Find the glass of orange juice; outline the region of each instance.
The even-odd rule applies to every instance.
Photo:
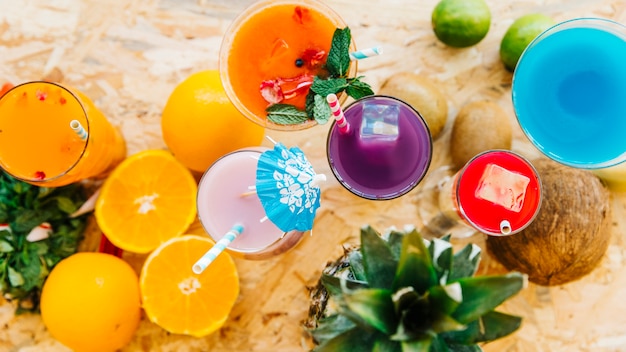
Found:
[[[345,29],[346,25],[340,16],[324,4],[315,0],[261,0],[252,4],[234,20],[225,34],[220,51],[219,65],[222,83],[229,98],[242,114],[252,121],[269,129],[289,131],[306,129],[318,124],[305,108],[310,87],[315,77],[325,78],[329,75],[325,65],[336,28]],[[305,119],[287,123],[278,123],[269,116],[267,108],[276,104],[287,104],[306,114]],[[349,65],[346,77],[355,77],[357,68],[356,61],[352,61]],[[355,51],[354,41],[350,39],[350,50]],[[344,94],[339,94],[341,103],[348,97]]]
[[[31,184],[44,187],[55,187],[67,185],[85,179],[105,175],[126,156],[126,148],[124,140],[119,132],[94,105],[87,96],[75,89],[44,81],[34,81],[17,85],[0,98],[0,167],[6,172],[16,178]]]

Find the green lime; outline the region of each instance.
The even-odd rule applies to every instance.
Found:
[[[540,34],[555,24],[554,19],[542,14],[527,14],[514,21],[508,29],[501,41],[500,50],[500,58],[507,70],[514,71],[516,65],[520,57],[525,49],[530,43],[534,39]]]
[[[440,41],[447,45],[460,48],[474,45],[481,41],[487,34],[489,30],[491,22],[491,13],[489,8],[484,0],[441,0],[436,6],[433,11],[431,20],[433,29],[435,34]]]

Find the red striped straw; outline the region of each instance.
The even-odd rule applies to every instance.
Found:
[[[341,134],[348,134],[350,129],[343,112],[341,108],[336,95],[331,93],[332,94],[327,95],[326,99],[331,109],[333,115],[336,121],[336,124]]]

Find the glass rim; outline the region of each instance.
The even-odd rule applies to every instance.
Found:
[[[383,201],[395,199],[405,195],[417,187],[428,173],[432,162],[433,150],[433,138],[430,129],[423,116],[410,104],[396,97],[380,94],[374,94],[354,100],[343,109],[344,113],[362,101],[377,98],[384,98],[396,101],[409,108],[419,118],[429,137],[429,156],[427,164],[425,166],[425,171],[415,180],[400,191],[391,193],[388,195],[378,196],[359,191],[351,187],[346,184],[343,177],[339,175],[331,160],[330,154],[328,151],[333,132],[336,127],[337,121],[333,118],[327,135],[326,148],[326,157],[332,173],[340,185],[356,196],[369,200],[379,201]]]
[[[478,153],[473,157],[462,167],[454,181],[456,190],[455,193],[455,199],[458,206],[458,211],[464,221],[465,221],[477,230],[488,235],[501,237],[514,235],[520,232],[529,226],[537,217],[541,208],[543,197],[543,185],[539,173],[529,159],[518,153],[511,150],[503,149],[491,149]],[[538,188],[536,206],[535,210],[532,215],[527,219],[525,223],[515,229],[512,229],[510,233],[504,234],[501,232],[495,232],[489,231],[478,224],[470,218],[462,204],[460,194],[460,188],[459,186],[463,175],[472,164],[476,160],[492,153],[504,153],[515,157],[528,166],[535,176]]]
[[[73,100],[77,103],[81,110],[86,122],[87,137],[83,147],[75,162],[71,165],[63,172],[52,177],[47,177],[44,179],[38,179],[25,177],[16,175],[7,169],[0,157],[0,168],[5,172],[17,180],[35,185],[45,186],[46,183],[57,181],[71,172],[75,169],[84,156],[85,154],[91,139],[90,126],[90,120],[84,105],[79,96],[70,89],[59,83],[42,80],[34,80],[21,83],[16,85],[9,90],[0,98],[0,102],[10,94],[13,91],[26,86],[35,84],[39,84],[55,86],[69,93]]]
[[[528,45],[522,53],[518,61],[518,66],[528,54],[533,47],[543,39],[555,33],[572,28],[598,28],[605,29],[609,28],[613,29],[611,33],[619,35],[626,41],[626,25],[614,20],[601,17],[586,16],[588,17],[578,17],[565,20],[551,26],[535,37]],[[540,141],[536,140],[528,129],[523,126],[516,108],[517,102],[515,94],[513,94],[515,85],[520,73],[516,68],[512,75],[511,87],[512,93],[511,97],[514,113],[516,120],[522,131],[534,147],[538,149],[543,155],[561,164],[571,167],[590,170],[606,168],[620,164],[626,161],[626,150],[617,156],[612,158],[596,162],[588,162],[567,160],[545,148]]]
[[[249,259],[265,259],[273,256],[272,249],[278,246],[278,244],[295,236],[300,236],[309,231],[290,230],[292,231],[282,232],[282,235],[272,242],[263,247],[255,248],[234,248],[229,244],[226,248],[231,254]],[[202,185],[205,178],[209,173],[212,167],[216,165],[221,161],[231,155],[244,152],[252,152],[261,154],[264,150],[269,150],[270,148],[263,146],[251,146],[238,149],[221,156],[212,163],[202,174],[198,182],[198,191],[196,195],[196,207],[198,211],[197,217],[200,224],[203,229],[210,238],[216,242],[220,239],[215,237],[209,230],[207,225],[200,213],[200,188]]]
[[[218,57],[218,64],[221,82],[228,98],[239,112],[252,122],[264,128],[279,131],[297,131],[307,129],[318,125],[317,121],[310,118],[305,122],[298,124],[278,124],[271,121],[264,116],[260,117],[251,111],[239,98],[235,92],[230,82],[228,61],[230,49],[238,30],[246,21],[266,8],[283,5],[297,5],[301,4],[311,7],[324,16],[330,19],[338,28],[343,27],[347,27],[345,20],[334,10],[324,3],[318,0],[257,0],[248,6],[233,19],[227,28],[221,42]],[[353,60],[350,64],[348,75],[350,77],[356,77],[358,64],[357,60]],[[347,99],[347,93],[338,94],[339,102],[342,103]],[[356,50],[356,43],[352,37],[350,46],[352,51]]]

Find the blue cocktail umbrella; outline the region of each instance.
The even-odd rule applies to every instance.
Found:
[[[281,143],[274,142],[274,148],[261,154],[257,165],[255,189],[268,218],[280,229],[285,232],[294,230],[301,231],[307,231],[312,229],[316,211],[320,205],[320,197],[321,193],[318,183],[326,179],[325,175],[316,173],[300,148],[296,147],[288,148]]]

